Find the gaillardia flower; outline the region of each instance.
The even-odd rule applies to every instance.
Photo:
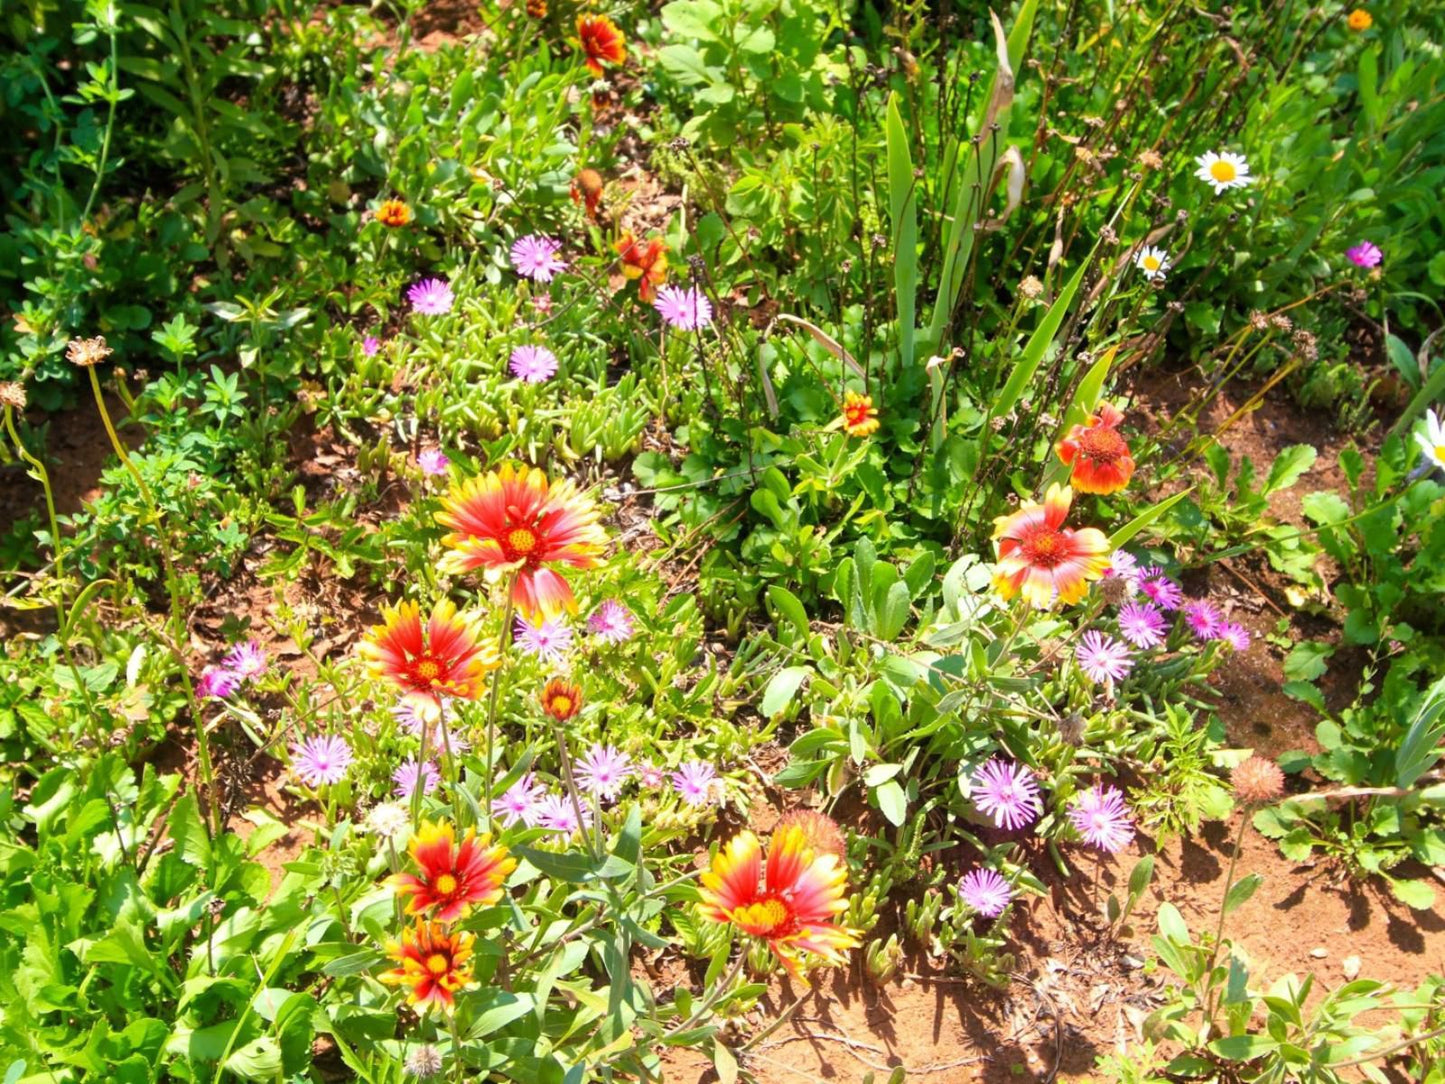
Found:
[[[843,950],[859,946],[858,932],[838,924],[837,917],[847,909],[846,892],[847,871],[834,854],[816,854],[802,829],[791,824],[774,830],[764,868],[762,848],[752,831],[742,831],[722,848],[700,880],[701,915],[712,922],[733,924],[745,934],[764,940],[792,977],[803,980],[801,952],[814,955],[834,966],[844,962]]]
[[[455,1004],[455,992],[471,984],[473,977],[470,961],[476,936],[459,930],[450,930],[445,925],[418,920],[415,928],[404,933],[401,941],[387,944],[387,955],[400,966],[377,976],[382,983],[409,987],[408,1002],[420,1011],[435,1007],[445,1013],[451,1012]]]
[[[492,846],[490,834],[477,838],[474,830],[469,830],[458,844],[451,823],[425,822],[409,844],[408,851],[421,874],[399,873],[389,878],[399,896],[411,896],[406,909],[408,914],[423,914],[431,910],[430,919],[439,922],[449,922],[466,915],[473,906],[486,907],[502,899],[504,882],[518,864],[503,844]]]
[[[1124,416],[1117,408],[1106,402],[1081,425],[1075,425],[1057,446],[1057,454],[1064,463],[1072,467],[1071,485],[1080,492],[1104,495],[1119,491],[1127,485],[1135,469],[1135,464],[1127,444],[1117,430]]]
[[[879,427],[878,413],[870,396],[864,395],[850,390],[845,392],[842,418],[845,431],[851,436],[866,437],[877,431]]]
[[[417,603],[407,601],[382,610],[383,623],[368,630],[358,651],[373,677],[390,680],[414,701],[427,701],[421,707],[438,707],[441,696],[475,699],[481,695],[487,673],[501,665],[496,645],[483,637],[478,616],[459,613],[451,600],[441,599],[424,626]]]
[[[389,199],[382,202],[375,212],[375,217],[377,221],[388,227],[396,228],[408,225],[413,220],[413,214],[410,208],[402,199]]]
[[[993,581],[995,589],[1007,600],[1019,594],[1035,608],[1047,608],[1056,597],[1066,605],[1083,599],[1090,581],[1099,579],[1109,566],[1110,545],[1107,537],[1096,528],[1071,529],[1063,527],[1072,499],[1072,489],[1055,484],[1049,488],[1043,505],[1027,501],[1016,513],[996,518],[994,536],[998,558]]]
[[[579,712],[583,703],[583,696],[580,686],[568,683],[559,678],[553,678],[547,682],[540,696],[540,702],[545,714],[558,723],[566,722]]]
[[[1252,182],[1248,164],[1243,156],[1229,152],[1215,152],[1211,151],[1195,158],[1199,168],[1194,175],[1212,186],[1218,195],[1229,189],[1246,186]]]
[[[650,302],[656,298],[656,288],[665,282],[668,276],[668,255],[665,243],[659,238],[651,238],[645,243],[638,241],[629,230],[614,245],[621,259],[623,273],[626,278],[638,280],[638,291],[641,301]]]
[[[576,611],[576,602],[566,579],[547,565],[562,564],[581,569],[594,567],[605,545],[605,534],[597,522],[597,509],[567,480],[549,481],[540,469],[515,469],[508,463],[498,471],[456,483],[442,501],[442,510],[435,515],[438,523],[453,530],[442,542],[451,551],[442,558],[439,568],[453,574],[482,568],[492,579],[515,572],[512,598],[518,609],[529,617]]]
[[[610,18],[604,15],[593,15],[583,14],[578,17],[576,25],[577,32],[587,68],[596,76],[601,77],[604,73],[604,64],[615,66],[624,63],[626,55],[623,34]]]

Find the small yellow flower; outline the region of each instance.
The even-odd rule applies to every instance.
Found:
[[[1350,12],[1347,18],[1347,25],[1352,31],[1360,32],[1370,29],[1373,24],[1373,19],[1369,12],[1362,8],[1356,8]]]

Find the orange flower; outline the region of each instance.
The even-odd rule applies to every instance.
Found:
[[[1350,29],[1357,32],[1368,30],[1373,24],[1373,19],[1369,12],[1362,8],[1356,8],[1350,12],[1347,18],[1347,24]]]
[[[639,279],[639,297],[644,301],[652,301],[656,295],[656,287],[664,283],[668,276],[668,258],[666,246],[660,238],[650,238],[644,247],[629,230],[615,243],[615,249],[621,255],[623,273],[628,279]]]
[[[760,843],[751,830],[739,833],[719,852],[700,879],[701,915],[712,922],[733,924],[745,934],[764,940],[791,975],[803,980],[800,953],[810,953],[835,966],[844,963],[843,950],[859,946],[858,933],[834,921],[847,908],[846,891],[847,872],[834,854],[816,855],[801,827],[787,824],[773,831],[764,868]]]
[[[581,47],[585,55],[587,68],[596,76],[601,77],[604,73],[603,64],[622,65],[626,56],[623,34],[610,18],[604,15],[584,15],[578,17],[576,25]]]
[[[1135,469],[1135,464],[1127,444],[1117,430],[1124,416],[1118,409],[1108,403],[1102,403],[1096,414],[1090,415],[1084,425],[1074,425],[1055,449],[1061,460],[1072,467],[1071,485],[1081,492],[1105,495],[1119,491],[1127,485]]]
[[[583,204],[587,215],[595,219],[604,188],[603,177],[595,170],[586,167],[577,174],[570,188],[570,195],[573,202]]]
[[[526,0],[525,8],[528,15],[532,18],[539,20],[544,19],[548,12],[548,6],[546,0]]]
[[[879,428],[878,413],[870,396],[849,390],[845,392],[843,407],[843,425],[847,433],[852,436],[865,437],[871,435]]]
[[[438,602],[424,627],[418,605],[406,601],[395,607],[382,607],[383,623],[369,629],[358,651],[373,676],[393,681],[422,709],[437,707],[442,695],[475,700],[483,693],[486,673],[501,665],[495,644],[483,638],[479,616],[459,613],[450,600],[444,599]]]
[[[412,220],[413,214],[410,208],[404,201],[397,199],[388,199],[379,206],[375,213],[376,220],[389,227],[402,227],[408,225]]]
[[[452,824],[425,822],[407,849],[422,874],[398,873],[388,879],[399,894],[412,896],[407,906],[407,914],[420,914],[433,907],[432,921],[449,922],[465,915],[473,905],[487,907],[503,897],[503,883],[518,864],[504,845],[490,846],[490,834],[476,838],[474,829],[470,830],[457,845]]]
[[[387,954],[400,966],[377,977],[384,984],[410,986],[408,1002],[423,1011],[432,1006],[448,1014],[455,1006],[454,993],[472,983],[473,975],[469,961],[473,953],[475,935],[458,930],[450,931],[444,925],[418,920],[414,929],[404,933],[400,941],[387,944]]]
[[[462,572],[483,568],[492,579],[507,572],[516,572],[512,597],[517,608],[528,617],[576,611],[576,602],[566,580],[546,564],[559,563],[582,569],[594,567],[605,545],[605,534],[597,522],[597,509],[567,480],[548,481],[541,469],[513,469],[510,463],[498,470],[453,485],[436,516],[437,522],[453,530],[442,542],[450,551],[439,563],[444,572]]]
[[[541,704],[545,713],[559,723],[568,721],[579,712],[584,702],[580,685],[569,684],[558,678],[553,678],[545,686],[540,698]]]
[[[1109,564],[1110,545],[1107,537],[1096,528],[1070,529],[1062,527],[1072,500],[1072,489],[1055,484],[1049,488],[1043,505],[1027,501],[1017,512],[995,519],[994,537],[998,559],[992,584],[1006,600],[1020,594],[1037,609],[1049,607],[1055,598],[1068,605],[1084,597],[1089,582],[1101,578]]]

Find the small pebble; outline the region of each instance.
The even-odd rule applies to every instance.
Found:
[[[1352,955],[1341,960],[1341,970],[1346,980],[1352,981],[1359,975],[1361,968],[1361,961],[1359,956]]]
[[[1328,956],[1328,950],[1323,947],[1317,947],[1311,950],[1310,955],[1315,958],[1324,958]]]

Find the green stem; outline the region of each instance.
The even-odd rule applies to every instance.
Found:
[[[1209,964],[1206,970],[1206,976],[1212,973],[1219,955],[1227,913],[1228,898],[1233,884],[1237,863],[1242,846],[1242,841],[1249,817],[1249,807],[1246,806],[1241,816],[1240,825],[1236,835],[1229,865],[1227,871],[1215,937],[1210,952]],[[1206,1000],[1205,1024],[1211,1026],[1215,1007],[1215,992],[1211,989]]]
[[[82,222],[88,220],[102,184],[108,160],[119,94],[118,73],[118,55],[116,25],[116,12],[113,3],[106,6],[107,23],[106,27],[110,48],[110,58],[108,71],[109,85],[107,89],[108,109],[95,178],[81,217]]]
[[[499,653],[502,664],[493,676],[489,699],[485,747],[483,799],[483,813],[487,832],[492,831],[492,806],[494,786],[494,746],[501,680],[512,644],[512,624],[515,607],[514,594],[518,572],[514,572],[508,579],[506,585],[506,599],[499,642]]]

